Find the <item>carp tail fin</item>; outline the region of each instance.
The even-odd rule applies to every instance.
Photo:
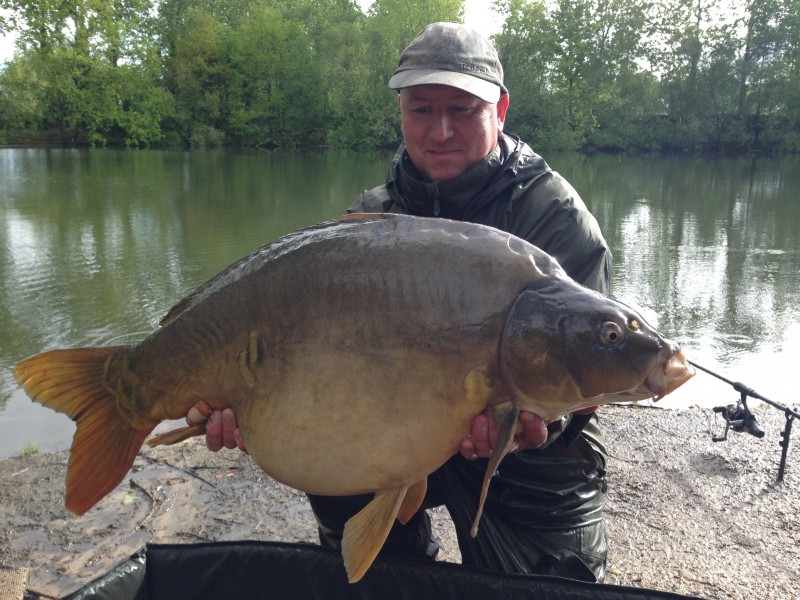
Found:
[[[408,488],[404,486],[380,491],[376,493],[374,499],[358,513],[349,519],[345,525],[342,543],[342,553],[349,583],[355,583],[361,579],[374,560],[384,543],[389,533],[400,508]]]
[[[82,515],[120,483],[130,468],[144,440],[157,423],[153,422],[149,429],[136,429],[120,414],[115,396],[106,387],[104,380],[107,362],[128,348],[123,346],[111,347],[64,349],[45,352],[19,362],[14,369],[15,377],[31,399],[47,407],[67,415],[76,423],[77,429],[73,438],[67,472],[65,506],[76,515]]]

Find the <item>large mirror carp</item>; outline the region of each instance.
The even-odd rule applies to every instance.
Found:
[[[182,418],[199,399],[216,408],[233,407],[250,455],[271,477],[300,490],[319,495],[350,495],[374,492],[376,498],[347,524],[343,545],[344,564],[351,582],[361,578],[380,549],[395,518],[405,523],[421,506],[428,476],[457,452],[473,418],[490,404],[506,415],[499,442],[490,459],[483,491],[511,442],[519,409],[530,410],[549,422],[576,410],[609,402],[663,397],[694,374],[676,345],[662,337],[629,307],[574,283],[550,256],[519,238],[489,227],[462,222],[395,215],[352,215],[290,234],[262,247],[217,275],[175,306],[154,333],[136,345],[51,350],[19,362],[14,375],[33,400],[70,416],[77,424],[66,477],[66,507],[82,515],[123,480],[147,436],[163,420]],[[172,443],[203,432],[201,425],[163,434],[155,443]]]

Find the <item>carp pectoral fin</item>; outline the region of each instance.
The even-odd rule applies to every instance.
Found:
[[[357,514],[349,519],[345,525],[342,543],[342,553],[349,583],[354,583],[361,579],[374,560],[384,543],[393,524],[408,489],[406,486],[377,492],[373,500]]]
[[[506,415],[504,420],[495,445],[492,450],[484,477],[478,508],[470,533],[471,537],[475,538],[477,535],[479,524],[481,518],[491,479],[495,474],[500,463],[512,447],[518,418],[520,410],[516,404],[512,404],[510,409]]]
[[[55,350],[36,355],[22,361],[15,366],[15,376],[31,399],[49,408],[65,414],[76,422],[77,428],[73,439],[67,472],[65,506],[76,515],[82,515],[120,483],[130,468],[144,440],[158,422],[142,422],[144,428],[133,428],[118,411],[116,399],[103,383],[106,363],[123,351],[124,347]]]
[[[198,424],[177,428],[161,434],[147,441],[148,446],[152,448],[161,445],[172,445],[193,437],[205,434],[206,421]]]
[[[405,526],[419,509],[425,497],[427,490],[427,476],[414,484],[407,491],[397,515],[397,520]]]

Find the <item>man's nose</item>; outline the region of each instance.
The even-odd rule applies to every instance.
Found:
[[[436,141],[441,142],[446,140],[452,136],[453,131],[451,118],[447,111],[441,111],[436,113],[435,112],[431,129],[431,137]]]

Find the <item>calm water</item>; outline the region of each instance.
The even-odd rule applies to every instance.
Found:
[[[222,268],[262,244],[292,230],[339,215],[361,190],[382,182],[390,154],[338,152],[191,152],[0,149],[0,459],[15,454],[28,442],[44,450],[68,448],[74,427],[67,418],[31,403],[14,382],[10,369],[19,358],[54,347],[134,342],[151,332],[172,304]],[[795,405],[797,396],[792,375],[800,357],[800,308],[795,300],[800,283],[800,159],[769,161],[599,157],[557,154],[546,158],[578,188],[598,219],[615,254],[613,296],[637,307],[664,333],[683,344],[690,358],[775,400]],[[669,406],[713,405],[736,400],[736,392],[702,373],[669,399]]]

